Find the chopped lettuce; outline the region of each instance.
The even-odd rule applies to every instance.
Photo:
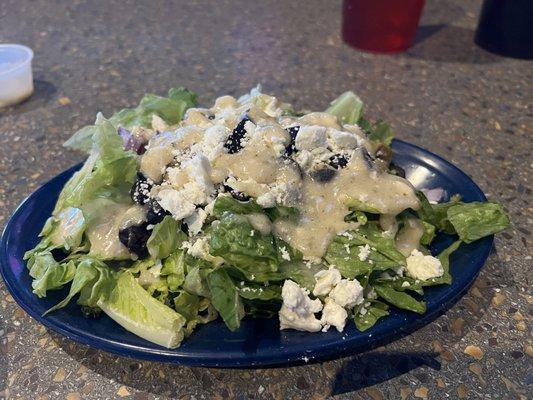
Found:
[[[344,93],[337,98],[331,102],[331,106],[325,111],[328,113],[336,116],[342,124],[354,124],[358,123],[363,111],[363,103],[361,99],[351,91],[349,91]]]
[[[384,284],[374,284],[373,287],[379,297],[380,297],[387,302],[401,309],[403,309],[421,314],[423,314],[426,310],[426,306],[424,302],[416,300],[415,298],[408,294],[403,291],[398,291],[388,285]]]
[[[229,264],[239,268],[251,275],[263,272],[275,272],[280,264],[278,250],[276,246],[276,242],[273,236],[263,234],[253,228],[246,218],[232,213],[226,213],[220,218],[220,222],[211,230],[210,250],[210,254],[214,256],[220,256]]]
[[[230,196],[218,196],[213,207],[213,215],[216,217],[220,217],[226,212],[230,212],[236,214],[241,214],[262,213],[263,211],[262,207],[258,205],[255,201],[251,200],[245,201],[241,201],[237,200]]]
[[[502,231],[509,226],[510,221],[500,204],[488,202],[485,203],[475,202],[469,203],[462,203],[454,205],[447,210],[447,217],[449,221],[462,241],[466,243],[470,243],[479,239]]]
[[[151,128],[153,115],[156,115],[164,120],[168,125],[173,125],[179,122],[188,108],[197,106],[197,95],[182,87],[169,89],[168,97],[163,97],[152,94],[146,94],[141,100],[139,105],[135,108],[121,110],[108,119],[116,135],[118,126],[126,128],[130,128],[137,126]],[[77,131],[73,136],[64,143],[64,146],[81,151],[87,152],[91,151],[93,136],[98,132],[100,123],[104,118],[100,112],[94,125],[86,126]]]
[[[375,270],[384,270],[395,266],[406,265],[405,257],[397,250],[394,239],[383,235],[376,221],[370,221],[365,225],[354,231],[350,231],[346,234],[336,236],[329,246],[324,259],[330,264],[336,266],[344,277],[349,278],[353,278]],[[368,255],[359,257],[363,247],[368,245],[369,249],[367,248]]]
[[[373,300],[369,306],[365,307],[363,313],[360,311],[364,308],[359,306],[354,314],[354,321],[356,326],[359,331],[363,332],[369,329],[376,324],[378,320],[388,315],[389,314],[388,309],[389,308],[387,304],[377,300]]]
[[[75,265],[73,261],[65,262],[60,263],[56,261],[51,253],[46,251],[31,256],[28,261],[29,274],[33,279],[32,283],[33,293],[42,298],[46,296],[48,290],[60,289],[66,284],[70,282],[74,277],[76,269]]]
[[[225,270],[219,267],[207,275],[207,282],[211,296],[211,300],[214,307],[218,312],[224,321],[227,327],[232,331],[237,330],[240,326],[240,322],[244,316],[244,307],[240,298],[239,293],[233,281]]]
[[[156,299],[140,286],[132,274],[125,270],[117,274],[115,284],[110,292],[103,292],[96,304],[110,317],[127,330],[147,340],[168,348],[176,348],[184,337],[184,326],[186,321],[184,317],[166,305]]]
[[[181,245],[186,238],[185,233],[180,228],[180,223],[170,216],[165,216],[162,222],[154,226],[152,233],[147,242],[148,251],[151,257],[155,259],[163,259],[167,257]]]

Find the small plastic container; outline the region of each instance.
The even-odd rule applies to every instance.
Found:
[[[395,53],[405,51],[412,45],[424,4],[424,0],[343,0],[343,12],[342,35],[345,42],[356,48],[368,51],[384,53]]]
[[[16,44],[0,44],[0,108],[19,103],[29,97],[33,92],[34,88],[33,84],[32,67],[33,51],[29,48],[25,46]]]

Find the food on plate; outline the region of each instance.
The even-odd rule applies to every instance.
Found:
[[[300,112],[257,88],[239,98],[220,96],[210,108],[198,108],[196,95],[184,88],[173,88],[166,98],[147,94],[136,108],[121,110],[108,119],[98,113],[95,124],[80,129],[64,145],[89,153],[81,169],[66,183],[40,235],[41,241],[25,255],[34,293],[43,298],[51,290],[70,285],[68,297],[47,312],[63,307],[76,297],[82,314],[96,318],[102,311],[126,329],[147,340],[169,348],[174,348],[200,324],[208,323],[220,316],[230,330],[237,330],[244,316],[279,318],[281,328],[315,332],[335,329],[342,332],[351,320],[361,332],[371,327],[393,306],[421,314],[425,312],[424,287],[451,283],[449,256],[462,242],[468,243],[507,228],[509,221],[501,206],[495,203],[463,203],[458,195],[439,203],[446,194],[440,188],[419,191],[406,179],[404,171],[392,162],[392,129],[384,122],[369,122],[363,111],[363,103],[352,91],[342,95],[324,112]],[[455,235],[456,241],[440,253],[433,256],[428,249],[436,234]]]

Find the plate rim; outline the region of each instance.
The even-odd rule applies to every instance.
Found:
[[[355,353],[367,344],[370,348],[382,341],[391,342],[405,334],[409,334],[432,322],[437,315],[444,313],[461,298],[477,276],[491,254],[494,244],[494,235],[484,238],[485,250],[481,257],[477,259],[468,280],[460,289],[450,293],[443,304],[430,310],[420,316],[419,321],[398,327],[398,331],[388,329],[375,335],[369,330],[363,337],[359,336],[357,341],[351,341],[349,337],[342,341],[336,340],[315,347],[304,354],[299,350],[277,354],[247,354],[239,358],[221,357],[217,351],[209,354],[201,352],[201,358],[193,352],[186,354],[179,353],[175,349],[138,347],[138,346],[120,342],[87,332],[81,334],[72,329],[68,323],[56,321],[40,314],[30,304],[26,303],[12,282],[5,278],[9,263],[8,256],[8,235],[20,214],[24,211],[29,201],[47,188],[53,182],[60,180],[66,175],[70,175],[80,168],[82,163],[78,163],[51,178],[27,196],[15,209],[9,218],[2,232],[0,243],[0,274],[7,289],[18,305],[35,320],[49,329],[78,343],[130,358],[173,363],[181,365],[209,367],[237,368],[297,365],[309,361],[313,362],[331,358],[335,356],[340,357]],[[487,201],[485,194],[469,175],[453,164],[440,156],[419,146],[394,138],[392,145],[394,154],[399,154],[403,150],[415,150],[439,161],[452,171],[466,177],[477,197],[482,201]],[[415,155],[415,157],[424,162],[428,161]]]

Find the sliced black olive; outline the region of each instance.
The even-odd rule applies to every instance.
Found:
[[[249,196],[244,193],[234,189],[227,185],[222,186],[224,187],[225,192],[226,192],[230,193],[232,197],[240,201],[246,201],[250,200],[250,196]]]
[[[148,252],[146,244],[148,240],[151,235],[151,231],[147,230],[148,223],[146,222],[139,225],[133,225],[123,229],[119,230],[119,239],[122,244],[131,252],[136,254],[140,258],[144,258],[148,256]]]
[[[58,248],[56,249],[52,249],[50,252],[52,255],[55,261],[60,262],[65,259],[68,255],[63,249]]]
[[[224,146],[228,151],[231,154],[237,153],[243,148],[242,144],[242,140],[246,134],[245,126],[246,122],[251,120],[246,116],[239,122],[225,142]]]
[[[362,151],[363,157],[366,164],[369,169],[372,169],[374,166],[375,160],[365,148],[363,148]]]
[[[170,214],[165,210],[163,209],[159,203],[155,199],[151,199],[147,204],[148,204],[147,219],[147,223],[150,224],[154,225],[162,221],[165,216]]]
[[[311,177],[316,180],[323,183],[330,181],[335,176],[336,172],[335,170],[328,168],[323,168],[318,170],[311,173]]]
[[[297,150],[295,146],[295,140],[300,128],[300,126],[295,126],[287,128],[286,129],[290,136],[290,143],[286,148],[285,153],[284,155],[288,157],[297,152]]]
[[[348,159],[346,155],[340,154],[335,154],[329,158],[329,165],[335,169],[341,169],[347,166],[348,162]]]
[[[150,199],[149,194],[152,186],[147,180],[142,173],[139,172],[137,175],[137,178],[130,191],[130,195],[134,203],[141,205],[147,204]]]

